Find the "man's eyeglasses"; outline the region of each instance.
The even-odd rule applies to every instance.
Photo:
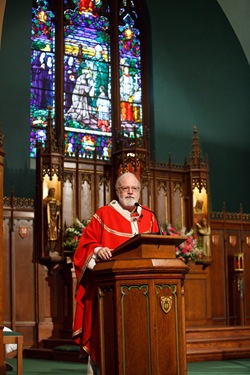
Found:
[[[129,190],[133,192],[134,193],[139,191],[140,189],[140,187],[136,187],[132,186],[132,187],[127,186],[125,187],[119,187],[119,190],[123,192],[129,192]]]

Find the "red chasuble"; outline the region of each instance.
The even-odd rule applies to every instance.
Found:
[[[98,297],[96,280],[92,270],[87,267],[94,253],[95,248],[100,247],[107,247],[112,250],[139,233],[158,233],[159,230],[157,221],[153,213],[139,206],[136,213],[131,213],[127,210],[123,209],[118,202],[114,200],[109,205],[101,207],[97,211],[84,231],[82,235],[74,256],[74,262],[77,280],[76,299],[76,308],[73,332],[73,338],[75,342],[81,346],[82,350],[89,354],[93,362],[99,365],[100,361],[99,321],[98,314]]]

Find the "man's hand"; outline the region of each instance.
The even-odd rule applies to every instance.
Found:
[[[107,260],[111,259],[112,255],[112,253],[110,249],[106,247],[102,247],[98,252],[97,254],[99,259],[100,258],[102,260]]]

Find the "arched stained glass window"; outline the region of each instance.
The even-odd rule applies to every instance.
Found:
[[[137,13],[134,0],[122,0],[115,2],[104,0],[87,1],[81,0],[72,0],[60,2],[53,0],[35,0],[32,10],[32,40],[31,63],[31,94],[30,117],[31,121],[30,144],[30,157],[36,157],[36,146],[38,141],[44,143],[46,139],[46,131],[48,112],[49,107],[54,118],[59,97],[55,94],[55,83],[57,75],[57,59],[63,59],[63,92],[61,97],[63,111],[62,115],[63,127],[64,151],[66,155],[74,156],[77,151],[81,156],[92,157],[95,151],[97,157],[109,160],[111,156],[112,144],[112,136],[115,130],[121,130],[125,136],[143,135],[142,115],[142,88],[140,31]],[[55,52],[57,19],[61,13],[63,17],[63,29],[64,50],[61,57]],[[114,95],[113,85],[112,74],[116,74],[116,78],[119,82],[119,93]],[[112,50],[117,43],[117,61],[112,61]],[[113,111],[120,114],[119,124],[114,120]],[[63,7],[60,14],[59,7]]]
[[[46,130],[48,114],[48,106],[54,108],[55,102],[55,93],[54,89],[55,75],[55,29],[52,21],[54,14],[48,10],[48,1],[37,1],[37,6],[32,8],[32,32],[31,37],[32,41],[31,48],[31,80],[30,84],[31,88],[30,113],[31,128],[30,137],[30,157],[36,157],[36,148],[37,142],[41,142],[43,145],[46,138]]]

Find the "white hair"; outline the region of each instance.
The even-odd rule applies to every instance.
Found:
[[[141,185],[139,181],[135,175],[133,173],[129,172],[126,172],[124,173],[118,177],[116,181],[115,188],[117,189],[119,188],[121,184],[121,180],[122,180],[127,177],[134,177],[138,182],[138,186],[141,187]]]

